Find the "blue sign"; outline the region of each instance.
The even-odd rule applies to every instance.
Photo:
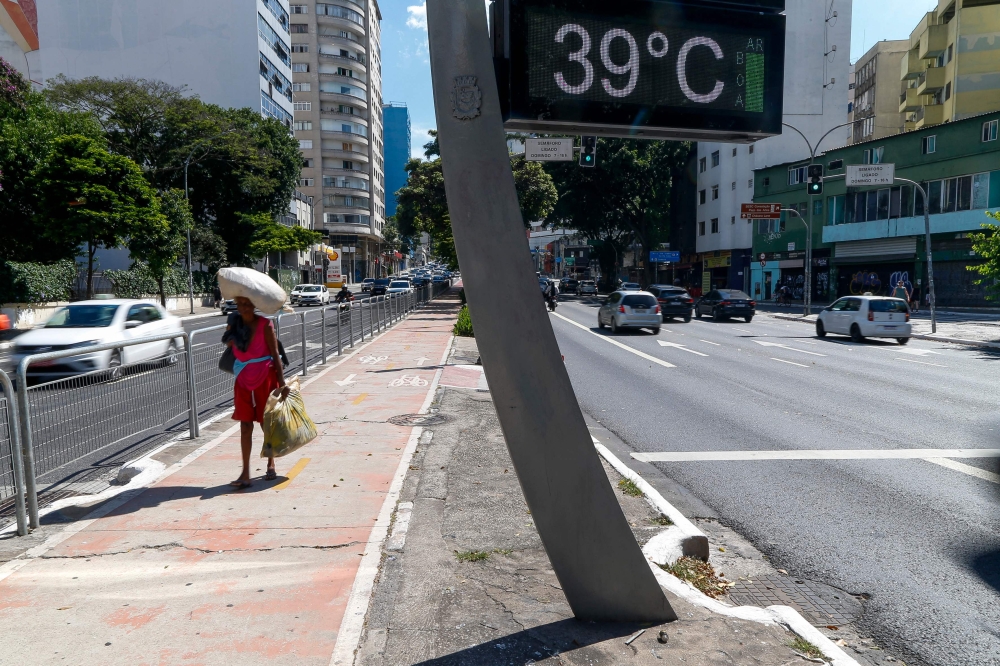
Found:
[[[653,263],[680,263],[680,251],[650,251],[650,261]]]

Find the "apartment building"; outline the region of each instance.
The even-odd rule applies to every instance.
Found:
[[[379,250],[386,213],[383,118],[381,92],[380,28],[381,16],[376,0],[336,0],[317,2],[311,1],[290,5],[294,119],[294,133],[299,142],[303,158],[301,190],[314,198],[318,228],[326,235],[331,246],[346,248],[343,272],[352,281],[381,275],[389,263]]]
[[[806,143],[796,131],[786,128],[782,135],[765,139],[751,145],[742,145],[702,142],[698,144],[696,265],[700,267],[698,283],[685,285],[707,291],[713,288],[748,288],[753,235],[752,221],[740,219],[740,205],[752,201],[755,169],[807,157],[810,153]],[[784,121],[797,129],[815,145],[827,132],[848,121],[848,108],[852,3],[848,0],[787,0],[785,13],[787,22],[784,91]],[[822,149],[844,146],[848,137],[846,129],[833,131],[823,142]],[[804,261],[797,259],[798,270],[804,273]]]
[[[901,63],[902,90],[900,96],[899,111],[905,114],[904,130],[909,131],[962,119],[1000,109],[1000,0],[940,0],[936,9],[926,14],[911,34],[908,51]]]
[[[16,2],[9,0],[0,0],[0,56],[24,76],[29,79],[41,80],[38,75],[39,66],[38,51],[39,46],[37,12],[35,0],[20,0]]]
[[[903,131],[903,117],[899,109],[898,74],[903,59],[909,50],[909,40],[885,40],[877,43],[854,64],[854,84],[851,120],[858,120],[851,128],[851,143],[858,143],[897,134]]]
[[[383,106],[385,134],[386,216],[395,216],[396,206],[396,191],[405,186],[407,181],[407,175],[405,167],[410,158],[411,144],[411,124],[408,109],[405,103],[397,102],[389,102]]]

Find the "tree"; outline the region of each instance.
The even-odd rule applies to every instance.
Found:
[[[281,253],[293,251],[302,251],[322,241],[322,233],[297,226],[293,227],[285,226],[277,223],[264,212],[254,214],[240,214],[241,224],[252,226],[254,230],[251,241],[248,246],[249,257],[254,262],[266,257],[271,253]]]
[[[209,271],[215,272],[226,263],[226,246],[224,240],[217,234],[213,232],[209,226],[195,222],[191,229],[191,243],[192,261],[197,263],[203,267],[207,267]]]
[[[111,154],[93,139],[78,134],[56,138],[52,152],[33,174],[32,186],[37,194],[39,225],[44,227],[47,240],[54,243],[62,243],[75,250],[85,244],[88,258],[87,279],[87,299],[93,296],[93,259],[98,247],[112,248],[123,244],[130,235],[143,233],[144,228],[156,229],[164,222],[156,194],[144,179],[138,166],[126,157]]]
[[[192,226],[192,214],[181,190],[169,190],[160,194],[160,208],[162,215],[157,219],[145,219],[140,229],[133,229],[129,235],[128,248],[133,259],[145,262],[156,281],[162,306],[166,307],[165,277],[173,268],[186,249],[187,232]]]
[[[973,249],[976,255],[982,259],[981,263],[968,266],[968,270],[979,273],[981,277],[975,280],[976,284],[985,285],[987,299],[994,300],[1000,297],[1000,224],[985,223],[982,225],[984,232],[970,234]],[[1000,222],[1000,212],[987,212],[986,215]]]

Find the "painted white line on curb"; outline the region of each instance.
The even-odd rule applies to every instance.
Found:
[[[645,359],[667,368],[674,368],[677,366],[628,346],[606,336],[596,333],[588,327],[574,321],[557,313],[553,312],[552,315],[561,319],[572,325],[582,329],[598,338]]]
[[[925,461],[935,464],[978,478],[991,482],[995,484],[1000,484],[1000,475],[980,468],[968,465],[944,458],[924,458]]]
[[[809,368],[810,366],[781,359],[775,357],[771,357],[770,360],[778,361],[779,362],[796,366],[805,368]]]
[[[818,450],[799,449],[795,450],[749,450],[631,453],[632,458],[645,462],[743,461],[770,460],[879,460],[902,459],[955,458],[1000,458],[1000,449],[850,449]]]

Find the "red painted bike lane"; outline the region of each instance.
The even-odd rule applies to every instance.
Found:
[[[278,462],[278,480],[263,481],[264,460],[254,457],[254,486],[238,492],[228,486],[240,468],[238,425],[171,467],[149,488],[98,519],[77,524],[27,554],[28,562],[0,580],[0,626],[5,627],[1,663],[200,664],[265,663],[330,664],[336,650],[339,664],[349,663],[367,605],[367,599],[398,488],[419,436],[419,428],[387,422],[390,418],[427,409],[448,349],[459,305],[456,297],[444,296],[415,313],[389,331],[305,381],[302,393],[320,434],[315,441]],[[253,456],[259,453],[261,435],[257,429]]]

